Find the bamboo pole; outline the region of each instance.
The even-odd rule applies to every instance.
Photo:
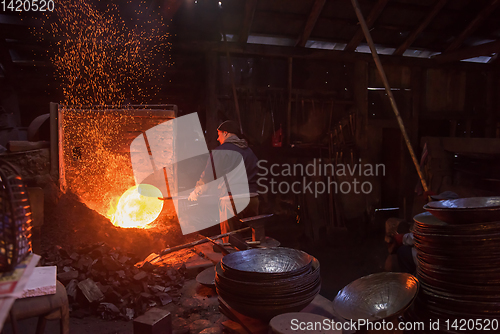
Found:
[[[357,0],[351,0],[353,6],[363,31],[367,42],[369,46],[375,63],[385,87],[388,96],[392,107],[404,139],[418,174],[424,190],[426,192],[429,190],[417,159],[406,131],[404,124],[397,107],[395,99],[393,95],[384,70],[377,52],[372,38],[365,20],[361,11]]]

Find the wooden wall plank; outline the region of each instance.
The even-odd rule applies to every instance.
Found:
[[[441,69],[428,69],[426,73],[426,81],[425,100],[426,112],[431,113],[453,111],[460,113],[464,111],[466,90],[466,73],[465,71]]]

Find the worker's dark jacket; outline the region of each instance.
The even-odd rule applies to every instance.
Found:
[[[212,151],[213,158],[215,169],[216,178],[223,182],[223,176],[226,175],[231,185],[231,192],[235,195],[243,193],[238,186],[239,181],[244,180],[248,182],[248,190],[250,194],[257,194],[257,176],[258,168],[257,166],[258,160],[254,153],[248,146],[245,141],[234,136],[234,141],[226,142]],[[197,185],[209,183],[214,180],[214,169],[210,160],[209,160],[201,177]],[[241,158],[243,161],[247,176],[246,180],[241,175],[236,168],[241,164]],[[239,155],[233,153],[239,153]]]

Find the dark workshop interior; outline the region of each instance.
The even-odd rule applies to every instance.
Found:
[[[500,42],[500,0],[8,0],[0,1],[0,264],[0,333],[190,334],[317,333],[469,333],[498,331],[500,318]],[[224,159],[224,172],[219,174],[217,152],[240,152],[234,168]],[[206,174],[225,195],[208,204],[212,193],[200,181]],[[233,185],[242,174],[246,189],[240,199]],[[228,210],[229,230],[224,229],[222,210]],[[258,211],[249,210],[258,198]]]

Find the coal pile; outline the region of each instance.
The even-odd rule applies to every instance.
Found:
[[[102,242],[112,247],[120,248],[126,252],[132,252],[144,258],[151,253],[172,246],[188,242],[192,240],[183,235],[180,229],[173,205],[167,201],[166,207],[150,229],[132,228],[122,228],[114,226],[109,219],[89,208],[74,194],[67,192],[66,194],[62,194],[58,200],[45,201],[45,208],[44,223],[42,227],[41,239],[42,251],[50,251],[55,244],[67,249],[82,244],[90,245],[98,242]]]
[[[103,243],[96,243],[90,246],[83,246],[73,249],[56,246],[51,250],[42,255],[42,265],[49,266],[57,266],[57,279],[65,285],[70,303],[71,316],[78,317],[94,314],[100,315],[103,319],[123,319],[130,320],[146,312],[149,308],[179,301],[180,295],[179,291],[184,283],[185,266],[182,262],[175,266],[156,267],[146,260],[141,262],[137,256],[117,248],[111,247]]]

